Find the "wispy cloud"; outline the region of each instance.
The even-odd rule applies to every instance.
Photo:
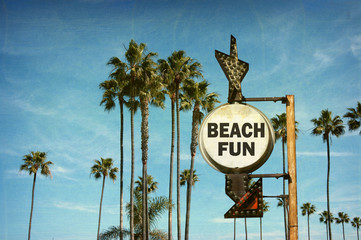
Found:
[[[321,152],[308,152],[305,151],[301,152],[297,152],[296,154],[299,156],[309,156],[322,157],[326,157],[327,155],[327,153],[325,151]],[[333,157],[344,157],[355,156],[355,154],[350,152],[332,152],[329,154]]]
[[[351,43],[350,47],[351,49],[352,54],[357,58],[361,59],[361,35],[357,35],[355,36],[350,39]]]
[[[96,205],[84,205],[68,202],[57,202],[53,205],[57,208],[68,210],[79,211],[86,212],[95,213],[98,211],[96,210],[98,206]]]

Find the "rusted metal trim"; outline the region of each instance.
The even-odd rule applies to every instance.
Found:
[[[283,104],[285,104],[287,99],[286,97],[257,97],[255,98],[242,98],[242,102],[260,101],[274,101],[272,102],[282,101]]]
[[[289,179],[289,176],[286,172],[285,174],[281,173],[282,174],[249,174],[248,176],[251,178],[274,178],[278,179],[278,178],[282,177],[286,179]]]

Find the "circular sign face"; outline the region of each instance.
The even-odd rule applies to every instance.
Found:
[[[220,106],[210,112],[201,124],[199,138],[199,145],[202,156],[210,166],[223,173],[249,173],[259,168],[269,157],[273,149],[275,140],[275,136],[273,128],[269,120],[263,113],[253,106],[245,104],[229,104],[228,103]]]

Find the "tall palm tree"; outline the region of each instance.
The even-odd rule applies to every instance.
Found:
[[[149,213],[149,221],[151,229],[150,234],[150,239],[155,240],[167,240],[167,233],[160,230],[156,229],[156,224],[164,212],[168,209],[169,201],[166,197],[162,196],[160,197],[153,197],[155,198],[148,197]],[[134,190],[135,198],[134,213],[135,211],[135,239],[142,239],[142,231],[143,227],[142,216],[143,216],[142,212],[143,208],[142,205],[143,203],[142,198],[143,184],[142,177],[139,177],[139,181],[136,181],[136,186]],[[116,239],[120,235],[120,231],[119,227],[112,226],[101,234],[101,240],[105,240]],[[148,175],[148,182],[147,193],[149,194],[156,191],[158,183],[154,179],[151,175]],[[129,217],[130,213],[130,204],[128,203],[126,207],[127,212]],[[123,230],[124,235],[126,236],[130,234],[128,230]]]
[[[269,211],[270,206],[269,205],[267,201],[263,200],[262,202],[263,210],[264,213]],[[260,240],[264,239],[263,238],[262,231],[263,233],[262,222],[262,216],[260,219]]]
[[[34,201],[34,197],[36,178],[38,170],[40,169],[40,174],[46,176],[51,176],[50,165],[54,164],[50,161],[46,161],[47,155],[45,152],[38,152],[40,151],[34,152],[33,151],[23,157],[24,164],[21,165],[19,171],[24,171],[29,173],[29,175],[34,175],[33,181],[32,192],[32,197],[30,215],[29,225],[28,236],[28,240],[30,240],[31,232],[32,217],[33,211]]]
[[[110,158],[101,158],[101,160],[94,160],[95,164],[91,167],[91,175],[93,175],[95,179],[100,179],[98,178],[104,177],[103,178],[100,203],[99,212],[98,230],[97,233],[97,240],[99,240],[99,236],[100,228],[101,217],[102,203],[104,190],[105,180],[108,176],[113,182],[117,179],[116,173],[119,171],[117,167],[113,167],[113,160]]]
[[[171,203],[173,200],[173,176],[174,154],[175,128],[175,112],[176,90],[176,85],[174,79],[176,78],[172,75],[174,74],[168,61],[159,58],[158,62],[158,66],[159,76],[161,77],[164,88],[163,90],[170,100],[171,104],[171,144],[170,157],[169,180],[169,191],[168,198]],[[173,211],[172,205],[169,205],[168,214],[168,240],[172,240],[172,209]]]
[[[302,216],[308,215],[307,216],[308,233],[308,240],[310,240],[310,231],[309,216],[316,212],[316,208],[315,205],[312,204],[308,202],[306,203],[304,203],[301,207],[302,212]]]
[[[347,123],[350,131],[355,131],[360,128],[361,122],[361,103],[359,102],[357,102],[357,107],[355,108],[347,108],[349,111],[342,117],[348,118],[348,122]],[[359,133],[361,136],[361,131]]]
[[[327,142],[327,199],[327,211],[330,212],[329,184],[330,172],[330,140],[332,135],[338,137],[344,134],[344,128],[342,119],[338,116],[332,117],[332,112],[326,109],[321,111],[319,118],[312,119],[311,121],[314,125],[311,135],[322,135],[323,142]],[[331,224],[329,224],[328,227],[329,236],[329,240],[332,240]],[[330,223],[330,219],[329,220]]]
[[[193,177],[194,161],[198,144],[199,126],[204,116],[204,112],[206,113],[212,110],[218,102],[218,94],[214,93],[208,93],[208,89],[209,83],[204,80],[200,82],[196,82],[192,79],[185,79],[183,86],[183,91],[184,93],[181,97],[181,110],[190,110],[193,106],[192,121],[192,129],[190,149],[191,154],[190,173],[190,178],[191,183],[187,187],[187,207],[186,212],[185,235],[185,240],[189,240],[189,221],[190,217],[191,195],[191,189]]]
[[[107,64],[113,66],[112,72],[109,76],[110,79],[103,82],[99,84],[99,88],[104,91],[100,105],[105,105],[104,110],[109,112],[114,109],[116,105],[116,101],[118,101],[120,110],[120,228],[123,229],[123,185],[124,151],[123,147],[124,119],[123,107],[126,102],[124,98],[126,94],[127,87],[129,87],[129,77],[126,72],[127,70],[127,65],[116,57],[112,57]],[[123,236],[121,234],[120,239],[122,240]]]
[[[342,212],[338,212],[338,217],[335,218],[337,224],[342,224],[343,236],[343,240],[345,240],[345,234],[344,223],[349,223],[350,221],[350,219],[347,213]]]
[[[194,78],[202,77],[201,70],[201,64],[186,55],[185,51],[181,50],[175,51],[167,58],[167,61],[161,61],[160,65],[164,64],[163,69],[164,73],[167,73],[175,84],[175,97],[176,109],[177,141],[177,239],[181,240],[181,222],[180,199],[180,118],[179,113],[180,109],[179,104],[179,91],[182,81],[189,78],[193,79]]]
[[[143,57],[139,69],[139,76],[136,80],[136,84],[137,94],[139,97],[141,113],[141,140],[142,162],[142,173],[143,187],[147,186],[147,174],[148,152],[149,128],[149,106],[150,104],[164,108],[164,95],[162,91],[163,86],[160,79],[156,74],[156,69],[157,65],[152,58],[157,54],[152,52],[146,54],[143,50]],[[146,191],[143,191],[143,212],[144,216],[143,219],[144,223],[143,234],[143,239],[146,240],[149,238],[149,227],[147,223],[147,196]]]
[[[130,239],[134,240],[134,208],[133,210],[134,202],[134,115],[136,111],[139,106],[139,101],[136,100],[136,96],[139,96],[139,90],[138,86],[146,74],[144,70],[144,63],[156,54],[150,53],[146,54],[146,44],[142,43],[138,44],[133,40],[131,40],[125,54],[126,63],[129,77],[129,102],[128,106],[131,112],[131,173],[130,196]],[[146,233],[142,235],[146,238]],[[147,177],[142,180],[146,181]],[[146,207],[146,203],[142,205]],[[147,211],[143,211],[145,215]],[[142,149],[143,150],[143,142],[142,144]],[[142,121],[142,127],[144,122]],[[142,151],[142,155],[145,152]],[[141,198],[144,200],[146,198]],[[143,140],[143,134],[142,137]]]
[[[331,240],[329,238],[329,229],[330,229],[329,225],[334,222],[334,218],[332,213],[329,214],[329,212],[325,210],[325,211],[322,212],[318,215],[320,216],[319,220],[320,222],[325,224],[326,228],[326,232],[327,240]]]
[[[283,174],[287,173],[286,172],[286,165],[285,150],[285,146],[287,142],[287,132],[286,123],[287,118],[286,113],[282,113],[281,115],[276,114],[276,117],[271,118],[271,122],[275,131],[275,137],[276,141],[280,139],[281,139],[282,145],[283,167]],[[284,221],[285,235],[285,239],[288,239],[288,224],[287,220],[288,212],[288,202],[284,201],[282,206],[284,211]],[[286,180],[287,179],[283,178],[283,195],[286,195]],[[299,122],[295,121],[295,128],[296,140],[297,138],[297,134],[299,131],[297,127],[298,123]]]
[[[361,221],[360,217],[354,217],[352,221],[351,222],[352,226],[356,228],[357,234],[357,240],[359,240],[359,228],[361,225]]]

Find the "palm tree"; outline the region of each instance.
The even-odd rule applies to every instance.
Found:
[[[142,78],[146,75],[144,67],[145,63],[149,60],[156,54],[152,53],[145,54],[146,48],[146,44],[142,43],[138,44],[133,40],[131,40],[125,54],[128,75],[129,75],[128,93],[130,98],[127,106],[131,112],[131,172],[130,195],[130,239],[134,240],[134,208],[133,210],[134,202],[134,139],[134,115],[139,106],[139,102],[134,98],[139,95],[139,88],[137,88],[137,84],[139,86]],[[143,178],[145,182],[148,178]],[[146,203],[142,205],[146,207]],[[146,233],[142,235],[146,237]],[[142,121],[142,127],[143,125],[143,119]],[[143,150],[143,142],[142,144],[142,148]],[[145,152],[142,150],[142,154]],[[146,214],[146,211],[143,212]],[[142,137],[143,140],[143,134]]]
[[[357,240],[359,240],[359,228],[361,224],[361,219],[358,217],[354,217],[352,221],[351,222],[352,226],[356,228],[357,234]]]
[[[263,211],[264,213],[269,211],[270,206],[269,205],[267,201],[263,200],[262,201]],[[262,240],[263,236],[262,235],[262,230],[263,232],[262,227],[262,216],[260,219],[260,240]]]
[[[154,181],[154,180],[153,176],[149,175],[147,175],[147,186],[148,184],[147,192],[148,194],[153,192],[157,190],[158,188],[158,182]],[[138,185],[135,187],[135,191],[140,192],[144,191],[143,190],[143,181],[142,177],[138,177],[139,181],[138,179],[135,183]]]
[[[173,200],[173,175],[174,155],[174,151],[175,129],[175,110],[176,92],[176,88],[173,73],[171,67],[167,61],[163,59],[159,59],[158,64],[159,76],[161,77],[164,88],[163,90],[169,98],[171,102],[171,144],[170,157],[169,180],[169,191],[168,198],[171,203]],[[168,214],[168,240],[172,240],[172,210],[173,210],[171,205],[169,205]]]
[[[181,97],[181,110],[190,110],[193,105],[192,122],[192,129],[190,149],[191,154],[190,173],[190,182],[193,178],[194,160],[195,159],[198,142],[199,126],[204,116],[203,112],[208,112],[212,110],[219,101],[217,100],[218,94],[214,93],[208,93],[208,89],[209,83],[204,80],[200,82],[196,82],[192,79],[185,79],[183,86],[183,91],[184,93]],[[187,206],[186,213],[185,236],[185,240],[189,240],[189,221],[190,217],[191,195],[191,187],[189,187],[193,185],[192,183],[187,186]]]
[[[195,186],[195,183],[199,181],[198,175],[196,174],[196,170],[193,171],[193,178],[191,182],[190,179],[190,169],[185,169],[181,172],[180,177],[180,184],[181,186],[190,185]]]
[[[34,198],[35,186],[38,169],[40,169],[41,176],[42,175],[46,176],[51,176],[50,165],[54,164],[50,161],[46,161],[47,155],[45,152],[38,152],[40,151],[34,152],[33,151],[23,157],[24,164],[21,165],[19,171],[25,171],[29,173],[29,175],[34,174],[32,190],[32,196],[31,207],[29,225],[28,236],[28,240],[30,240],[31,232],[32,216],[33,212]]]
[[[334,219],[333,214],[328,212],[329,211],[324,211],[319,214],[320,218],[319,220],[321,223],[325,223],[326,228],[326,232],[327,240],[329,240],[329,228],[330,230],[329,224],[330,226],[332,222],[333,224]]]
[[[182,81],[189,78],[193,79],[194,78],[202,77],[201,70],[201,64],[186,55],[185,51],[180,50],[178,51],[174,51],[171,56],[167,57],[167,61],[163,60],[160,60],[160,65],[162,65],[163,72],[168,75],[175,85],[175,92],[176,114],[177,136],[177,239],[181,240],[181,223],[180,200],[180,123],[179,110],[180,112],[179,103],[179,91]],[[171,233],[168,238],[171,239]]]
[[[112,73],[109,75],[110,79],[103,82],[99,84],[99,88],[104,91],[102,99],[99,105],[105,105],[104,110],[109,112],[109,111],[114,109],[116,105],[115,101],[118,101],[120,109],[120,228],[123,229],[123,177],[124,157],[123,144],[124,120],[123,107],[126,102],[124,98],[126,94],[126,89],[129,84],[129,78],[126,72],[127,70],[127,65],[121,61],[116,57],[112,57],[107,64],[113,66]],[[120,239],[122,240],[123,236],[121,234]]]
[[[156,63],[152,59],[152,57],[156,56],[156,53],[150,52],[146,55],[143,48],[142,56],[142,60],[140,63],[139,72],[139,76],[136,80],[136,85],[137,93],[139,97],[141,113],[141,139],[142,161],[142,173],[143,187],[147,186],[147,171],[148,155],[149,125],[148,121],[149,117],[149,104],[150,104],[164,108],[164,95],[162,91],[162,85],[160,79],[156,74]],[[147,223],[148,216],[146,216],[148,212],[147,210],[147,195],[145,191],[141,191],[143,192],[143,214],[145,215],[143,218],[145,228],[143,228],[143,239],[145,240],[149,238],[149,227]]]
[[[316,208],[315,205],[312,204],[308,202],[306,203],[304,203],[301,207],[302,212],[302,216],[308,215],[307,216],[308,232],[308,240],[310,240],[310,231],[309,216],[316,212]]]
[[[330,207],[329,188],[330,166],[330,140],[332,135],[338,137],[344,134],[344,128],[342,119],[338,116],[332,117],[332,112],[326,109],[321,111],[319,118],[312,119],[311,121],[314,125],[311,135],[322,135],[323,142],[327,143],[327,180],[327,211],[330,212]],[[331,224],[328,225],[329,229],[329,240],[332,240]],[[329,220],[330,223],[330,219]]]
[[[348,118],[348,122],[347,123],[350,131],[354,131],[360,128],[361,122],[361,103],[359,102],[357,102],[357,107],[355,108],[347,108],[349,111],[342,117]],[[359,133],[361,136],[361,131]]]
[[[281,115],[276,114],[276,117],[272,118],[271,117],[271,122],[275,131],[275,137],[276,141],[280,139],[281,139],[282,143],[283,168],[283,174],[287,173],[286,172],[286,165],[285,150],[285,146],[287,142],[287,132],[286,123],[287,118],[286,113],[282,113]],[[288,224],[287,220],[288,212],[288,202],[284,200],[282,207],[283,205],[284,215],[284,221],[285,235],[285,239],[288,239]],[[286,193],[286,182],[285,184],[286,179],[284,177],[283,179],[283,195],[287,194]],[[299,131],[297,127],[298,123],[299,122],[295,121],[295,128],[296,140],[297,138],[297,134]]]
[[[118,172],[118,168],[117,167],[113,167],[113,160],[110,158],[101,158],[101,161],[97,160],[94,160],[95,164],[91,167],[91,175],[92,175],[97,179],[103,177],[102,187],[100,203],[99,214],[98,229],[97,236],[97,240],[99,240],[100,225],[101,219],[102,202],[103,198],[104,189],[105,181],[106,177],[109,177],[113,182],[116,180],[117,176],[116,177],[116,172]]]
[[[148,197],[149,213],[149,221],[151,229],[149,234],[151,240],[167,240],[167,233],[160,230],[156,229],[156,224],[162,215],[164,211],[168,210],[169,200],[165,197],[161,196],[152,198]],[[135,227],[135,239],[141,239],[143,235],[142,231],[143,227],[142,216],[143,216],[142,211],[143,210],[142,203],[143,205],[142,196],[143,184],[142,177],[139,177],[139,181],[135,181],[137,185],[134,190],[135,198],[135,203],[134,207],[135,217],[134,221]],[[120,228],[113,226],[108,229],[101,234],[101,240],[105,240],[116,239],[120,234]],[[153,177],[150,175],[148,175],[148,185],[147,189],[148,194],[155,192],[157,188],[158,182],[154,181]],[[127,212],[130,217],[130,204],[128,203],[126,207]],[[123,235],[127,236],[131,233],[127,230],[123,230]]]
[[[337,224],[341,224],[340,223],[342,224],[343,236],[343,240],[345,240],[345,236],[344,223],[349,223],[350,219],[347,213],[342,212],[338,212],[338,217],[335,218]]]

